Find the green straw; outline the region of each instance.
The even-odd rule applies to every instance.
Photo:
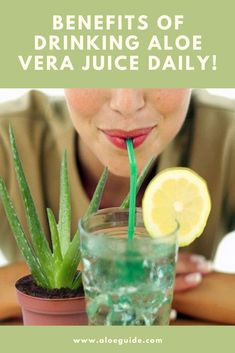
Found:
[[[142,185],[145,180],[145,179],[149,172],[156,160],[156,157],[152,158],[151,158],[142,171],[137,179],[136,189],[136,193],[137,195]],[[129,208],[130,196],[129,192],[128,194],[125,198],[120,206],[120,208]]]
[[[126,141],[127,148],[130,167],[130,198],[129,209],[128,230],[128,239],[131,240],[134,238],[135,221],[136,205],[136,190],[137,174],[137,170],[135,156],[133,144],[132,140],[129,137]]]

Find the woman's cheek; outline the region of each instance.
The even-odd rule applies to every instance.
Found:
[[[105,102],[107,94],[106,94],[105,90],[99,89],[65,89],[65,93],[67,100],[69,106],[71,110],[85,116],[89,115],[93,115],[97,113],[102,107]]]
[[[181,110],[184,111],[187,109],[191,93],[191,89],[157,89],[152,91],[152,100],[153,104],[155,104],[156,109],[160,111],[163,115],[167,115],[175,112],[175,113]]]

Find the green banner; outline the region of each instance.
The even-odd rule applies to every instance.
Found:
[[[108,353],[113,352],[131,352],[133,351],[137,353],[146,352],[173,353],[171,352],[189,353],[208,352],[219,353],[226,351],[233,351],[234,327],[219,327],[119,327],[0,327],[1,347],[4,347],[5,351],[11,353],[16,351],[27,353],[38,353],[52,351],[58,353],[65,353],[81,352],[85,353],[96,352]]]
[[[0,88],[45,87],[191,87],[234,87],[234,64],[235,60],[234,41],[234,21],[235,5],[234,0],[225,0],[221,2],[199,0],[195,1],[183,0],[164,0],[156,1],[120,0],[116,1],[100,0],[98,2],[73,0],[61,1],[37,1],[22,0],[13,4],[8,1],[1,4],[0,21],[1,54],[0,59]]]

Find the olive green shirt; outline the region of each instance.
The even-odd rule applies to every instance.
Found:
[[[76,159],[76,133],[72,125],[64,98],[60,97],[50,98],[38,91],[32,91],[14,102],[8,102],[0,105],[0,174],[5,180],[12,199],[24,229],[27,234],[27,227],[11,157],[8,134],[8,126],[10,121],[13,127],[18,148],[29,185],[43,226],[48,236],[48,227],[46,217],[46,208],[50,207],[57,216],[58,214],[59,198],[59,173],[61,157],[64,150],[68,150],[69,174],[72,191],[71,195],[72,203],[72,228],[74,233],[77,227],[78,220],[84,213],[89,203],[88,197],[83,187],[79,173],[79,168]],[[204,91],[198,91],[193,93],[189,111],[182,130],[166,149],[159,158],[158,170],[175,166],[186,166],[191,168],[201,175],[207,181],[212,200],[212,210],[204,234],[186,249],[204,255],[209,258],[213,257],[218,244],[222,237],[231,230],[235,228],[235,102],[229,99],[211,96]],[[8,224],[1,202],[0,203],[0,248],[9,262],[22,258]]]

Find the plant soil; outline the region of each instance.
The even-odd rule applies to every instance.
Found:
[[[20,291],[26,294],[31,296],[49,299],[61,299],[66,298],[83,297],[84,295],[84,291],[82,286],[75,290],[73,290],[69,288],[63,288],[57,289],[59,288],[51,289],[45,288],[38,286],[31,275],[29,275],[19,279],[16,283],[16,288]]]

